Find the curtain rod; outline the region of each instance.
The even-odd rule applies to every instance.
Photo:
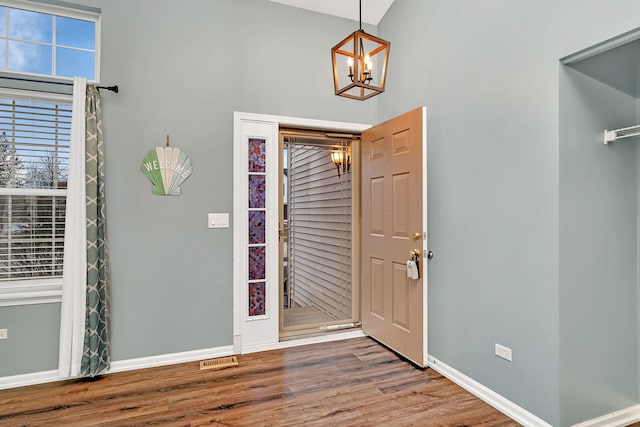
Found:
[[[71,86],[74,84],[70,82],[64,82],[52,81],[24,78],[0,76],[1,79],[5,79],[9,80],[29,82],[39,83],[52,84]],[[119,88],[116,84],[112,86],[97,86],[98,89],[105,89],[117,93],[119,92]]]

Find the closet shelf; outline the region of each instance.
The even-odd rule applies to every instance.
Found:
[[[607,144],[616,140],[626,138],[632,137],[636,137],[640,136],[640,125],[633,126],[614,130],[604,130],[604,144]]]

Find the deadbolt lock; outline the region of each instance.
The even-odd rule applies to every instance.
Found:
[[[413,240],[417,241],[421,239],[422,237],[422,233],[420,232],[414,232],[412,236]]]

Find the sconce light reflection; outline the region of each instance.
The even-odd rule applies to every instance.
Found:
[[[336,166],[338,173],[338,177],[342,176],[341,175],[341,167],[343,172],[348,172],[350,168],[350,157],[347,151],[342,149],[338,149],[331,152],[331,160]]]

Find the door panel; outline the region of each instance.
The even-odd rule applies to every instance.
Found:
[[[383,319],[384,319],[384,281],[383,283],[384,275],[384,260],[371,257],[370,260],[370,273],[371,281],[370,294],[371,298],[370,303],[370,308],[371,314]]]
[[[367,205],[367,210],[370,214],[370,228],[369,226],[370,233],[380,236],[384,236],[384,177],[380,178],[374,178],[370,180],[370,202],[368,207]]]
[[[409,220],[411,204],[410,199],[411,195],[410,190],[410,180],[411,176],[407,173],[404,173],[393,176],[393,193],[392,197],[393,203],[392,207],[393,219],[393,236],[399,238],[407,239],[410,234],[410,228]]]
[[[362,323],[364,332],[396,351],[420,366],[426,366],[426,260],[423,255],[423,237],[426,230],[426,215],[424,211],[426,192],[423,186],[426,167],[424,163],[426,146],[425,111],[422,107],[366,130],[362,135],[362,223],[361,246]],[[407,279],[407,263],[409,252],[416,249],[421,253],[419,260],[420,280]],[[414,233],[419,233],[420,237],[414,240]]]
[[[402,328],[407,331],[409,330],[411,309],[409,303],[409,295],[410,285],[407,277],[406,264],[394,262],[394,272],[392,285],[393,287],[393,322],[395,326]]]

